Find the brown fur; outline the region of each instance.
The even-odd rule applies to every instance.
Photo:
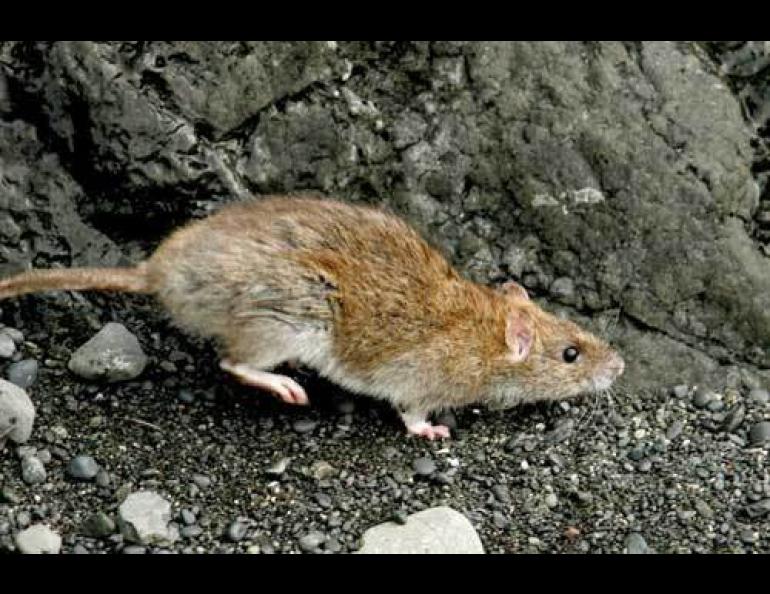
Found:
[[[569,397],[602,384],[604,375],[613,379],[622,371],[622,361],[605,343],[570,322],[553,317],[528,299],[523,288],[513,283],[497,291],[463,279],[442,256],[401,219],[377,209],[351,205],[328,199],[269,197],[226,207],[204,220],[191,223],[172,234],[143,265],[134,269],[102,271],[60,271],[28,273],[0,283],[0,297],[43,289],[100,289],[154,292],[179,324],[191,331],[218,339],[231,359],[263,370],[294,358],[347,387],[393,401],[400,409],[424,412],[481,401],[506,406],[537,399]],[[527,358],[514,364],[506,328],[512,319],[532,341]],[[570,345],[580,349],[580,360],[567,364],[561,354]]]

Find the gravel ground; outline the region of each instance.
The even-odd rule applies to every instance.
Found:
[[[616,393],[580,401],[524,407],[503,413],[470,408],[456,412],[457,431],[451,441],[433,443],[406,437],[394,412],[384,404],[351,395],[304,372],[290,372],[309,390],[311,408],[290,408],[265,395],[235,384],[218,370],[212,347],[194,342],[165,323],[149,299],[122,296],[110,302],[100,322],[119,321],[137,336],[150,361],[140,379],[104,385],[79,379],[66,368],[71,354],[99,330],[64,325],[54,309],[29,310],[29,301],[10,308],[1,319],[26,335],[15,360],[35,359],[39,364],[36,381],[27,390],[38,412],[32,437],[21,453],[32,452],[45,463],[45,480],[31,486],[24,481],[18,447],[9,444],[0,456],[0,552],[15,551],[14,535],[34,523],[46,523],[62,537],[62,553],[109,552],[349,552],[357,549],[363,532],[373,525],[431,507],[448,505],[471,519],[488,553],[547,552],[770,552],[770,485],[767,468],[768,443],[761,443],[757,423],[770,419],[766,393],[745,388],[717,393],[678,386],[647,393]],[[174,544],[142,546],[124,541],[116,526],[119,504],[129,492],[152,490],[171,503],[171,516],[180,536]],[[0,367],[7,378],[11,359]]]

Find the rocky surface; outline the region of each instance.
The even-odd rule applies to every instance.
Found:
[[[128,264],[142,259],[170,229],[227,201],[265,192],[321,191],[355,201],[384,204],[417,224],[465,273],[484,283],[517,277],[545,307],[565,313],[610,338],[626,356],[628,374],[613,395],[502,412],[457,410],[453,441],[431,444],[405,437],[394,413],[385,406],[347,394],[305,372],[292,372],[307,388],[314,407],[297,412],[235,384],[218,371],[213,348],[175,330],[149,297],[84,293],[35,294],[1,303],[0,372],[21,386],[36,363],[28,389],[38,414],[23,456],[8,445],[0,455],[0,550],[17,551],[16,535],[41,522],[62,535],[62,552],[355,552],[366,529],[434,507],[448,506],[469,518],[487,552],[600,552],[769,551],[770,489],[766,472],[770,333],[770,224],[766,48],[763,42],[492,43],[406,42],[0,42],[0,276],[31,267]],[[131,330],[133,352],[147,353],[139,375],[77,377],[67,367],[77,349],[113,321]],[[169,544],[132,543],[113,524],[127,495],[152,490],[169,504],[166,528],[180,537]],[[73,478],[66,469],[77,456],[90,456],[100,467],[92,479]],[[46,473],[41,482],[24,482],[22,460],[37,459]]]
[[[7,439],[18,444],[26,443],[32,432],[35,415],[35,409],[33,404],[25,390],[10,382],[0,379],[0,450]]]

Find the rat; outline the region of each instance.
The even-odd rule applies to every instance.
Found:
[[[243,383],[270,392],[288,404],[308,405],[307,393],[293,378],[273,372],[280,364],[302,364],[348,390],[390,402],[398,410],[408,433],[432,439],[450,437],[450,428],[430,422],[432,413],[476,403],[502,409],[535,401],[564,399],[609,388],[625,369],[622,357],[602,340],[570,321],[551,315],[531,300],[525,288],[514,280],[493,288],[467,280],[408,223],[383,209],[321,197],[264,196],[230,204],[173,232],[147,259],[134,267],[31,270],[0,281],[0,298],[49,290],[104,290],[154,294],[181,329],[217,341],[222,355],[220,367]]]

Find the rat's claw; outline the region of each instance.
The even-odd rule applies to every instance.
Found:
[[[450,438],[450,431],[448,427],[441,425],[435,426],[426,421],[419,422],[407,425],[407,429],[408,433],[431,440],[431,441],[437,438]]]

